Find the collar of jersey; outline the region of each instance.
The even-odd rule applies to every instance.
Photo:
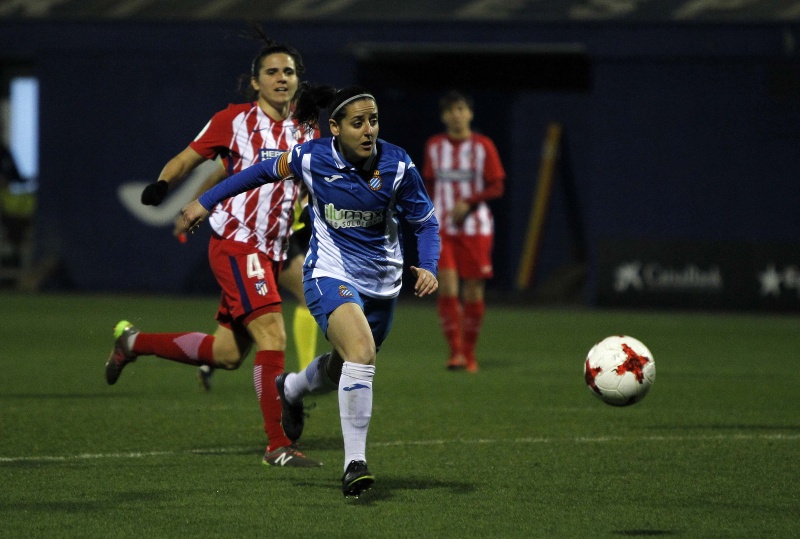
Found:
[[[336,167],[341,170],[355,170],[356,168],[347,161],[339,152],[336,145],[336,138],[331,136],[331,150]],[[377,140],[371,156],[366,161],[360,169],[369,172],[371,172],[377,159],[377,147],[381,140]]]

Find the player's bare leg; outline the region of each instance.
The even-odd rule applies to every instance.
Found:
[[[302,270],[304,259],[302,255],[297,255],[285,266],[279,277],[279,284],[293,295],[297,301],[297,305],[293,314],[292,329],[299,370],[305,369],[315,357],[318,335],[318,325],[306,306],[303,288],[303,281]]]
[[[198,380],[202,389],[210,391],[213,374],[215,369],[234,370],[238,368],[247,356],[252,344],[250,336],[244,328],[238,326],[235,331],[225,326],[220,325],[214,334],[213,355],[215,362],[214,366],[204,365],[198,368]]]
[[[340,417],[345,450],[344,471],[342,478],[342,489],[345,497],[358,497],[364,491],[371,487],[375,479],[367,467],[366,450],[367,434],[372,413],[373,393],[373,381],[375,370],[376,348],[371,329],[366,317],[357,303],[344,303],[330,314],[327,337],[344,360],[338,390]]]

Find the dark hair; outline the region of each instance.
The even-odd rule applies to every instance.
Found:
[[[471,111],[473,108],[473,99],[467,95],[456,90],[451,90],[440,98],[439,103],[440,111],[444,112],[448,110],[457,103],[464,102]]]
[[[267,36],[261,27],[257,25],[253,25],[253,32],[257,35],[249,37],[263,42],[263,45],[251,63],[250,73],[246,75],[244,74],[239,76],[239,87],[241,92],[248,101],[252,101],[257,99],[257,93],[252,87],[250,80],[258,77],[258,73],[261,67],[263,59],[273,54],[280,53],[287,54],[294,60],[296,72],[299,78],[304,74],[305,68],[302,57],[299,51],[290,45],[279,43]]]
[[[339,108],[341,104],[354,97],[363,94],[371,96],[370,92],[359,86],[350,86],[338,90],[330,86],[313,85],[302,81],[296,95],[296,105],[293,115],[299,124],[307,129],[319,128],[320,112],[324,108],[328,117],[338,123],[345,117],[347,106]]]

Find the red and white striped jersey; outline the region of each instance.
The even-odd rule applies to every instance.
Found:
[[[264,159],[276,156],[304,141],[318,136],[318,131],[310,134],[300,129],[292,116],[282,121],[274,121],[256,103],[232,104],[225,109],[215,114],[189,146],[208,160],[221,156],[230,176]],[[228,199],[214,207],[209,222],[213,230],[223,238],[250,244],[276,261],[284,260],[293,221],[293,208],[298,192],[297,183],[290,181],[268,184]]]
[[[434,202],[436,214],[442,233],[453,235],[491,235],[494,231],[493,217],[486,201],[502,196],[505,173],[495,146],[491,139],[483,135],[475,133],[465,140],[454,140],[443,133],[431,137],[426,143],[423,176],[429,193]],[[450,216],[451,211],[458,200],[463,200],[474,206],[474,210],[468,216],[461,227],[457,227]]]

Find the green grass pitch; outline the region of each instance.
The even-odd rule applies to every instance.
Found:
[[[193,368],[145,356],[126,368],[116,386],[106,386],[102,368],[112,344],[111,331],[118,319],[128,318],[145,331],[214,331],[215,298],[0,294],[0,537],[577,537],[800,537],[800,318],[794,315],[608,311],[489,306],[479,347],[480,373],[446,372],[446,353],[432,301],[401,297],[393,330],[378,358],[367,456],[377,484],[357,501],[344,501],[340,488],[343,454],[335,393],[314,399],[302,444],[304,452],[326,463],[319,469],[276,469],[260,465],[265,440],[252,381],[252,357],[236,372],[217,372],[211,393],[200,392]],[[654,352],[657,368],[656,384],[643,402],[627,408],[613,408],[594,398],[584,386],[581,364],[589,347],[604,336],[623,333],[639,338]],[[286,366],[295,367],[290,333]]]

